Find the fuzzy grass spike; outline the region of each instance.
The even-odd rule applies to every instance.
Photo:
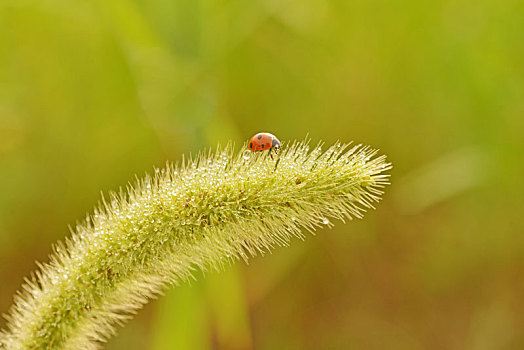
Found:
[[[271,251],[276,246],[287,246],[294,237],[305,238],[302,229],[312,232],[318,227],[331,224],[330,219],[359,218],[379,200],[389,175],[383,173],[391,168],[384,156],[376,156],[377,152],[367,147],[336,144],[323,152],[320,145],[310,151],[307,143],[295,142],[282,148],[278,154],[242,152],[235,153],[231,146],[201,155],[177,165],[168,165],[117,194],[112,192],[72,233],[63,243],[57,243],[48,263],[39,265],[39,269],[28,279],[18,294],[8,316],[8,326],[0,335],[0,346],[4,349],[96,349],[151,298],[157,296],[167,285],[178,284],[191,278],[194,270],[221,269],[227,264]]]

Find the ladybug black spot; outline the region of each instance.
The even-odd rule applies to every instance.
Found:
[[[259,135],[258,137],[259,141],[262,137],[262,135]]]
[[[249,146],[251,148],[253,148],[253,143],[251,142]]]
[[[261,147],[264,148],[265,144],[262,144]]]

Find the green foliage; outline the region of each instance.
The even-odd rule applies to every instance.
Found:
[[[79,349],[95,348],[115,332],[115,325],[121,324],[168,284],[177,284],[190,278],[194,270],[220,269],[226,264],[267,252],[277,246],[287,246],[293,237],[304,238],[301,228],[312,231],[323,225],[331,225],[330,219],[358,218],[379,199],[388,176],[382,172],[391,168],[384,156],[374,157],[377,152],[367,147],[356,146],[347,151],[347,145],[336,144],[323,153],[319,145],[310,152],[307,144],[295,143],[276,153],[233,152],[231,146],[201,155],[180,165],[169,165],[117,194],[113,193],[74,232],[71,238],[56,245],[50,263],[43,265],[23,287],[24,292],[17,297],[9,319],[8,330],[2,335],[1,344],[8,349],[33,348],[56,348]]]

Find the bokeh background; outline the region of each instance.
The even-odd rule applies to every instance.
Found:
[[[256,131],[270,131],[284,141],[310,137],[313,142],[355,141],[380,148],[394,164],[392,184],[377,209],[359,220],[318,231],[317,235],[246,264],[239,262],[222,273],[208,273],[189,285],[174,288],[158,300],[151,302],[105,346],[111,349],[524,349],[524,2],[517,0],[370,1],[366,0],[156,0],[56,1],[2,0],[0,12],[0,312],[7,312],[13,295],[38,261],[46,260],[52,243],[69,235],[68,227],[91,211],[103,191],[114,190],[170,160],[233,140],[239,148]]]

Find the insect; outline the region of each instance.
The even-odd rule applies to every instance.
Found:
[[[261,132],[263,133],[258,133],[253,136],[250,140],[248,146],[250,151],[260,151],[276,149],[280,148],[281,142],[273,135],[269,133]]]

